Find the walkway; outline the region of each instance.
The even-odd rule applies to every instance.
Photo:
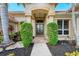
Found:
[[[45,40],[43,36],[38,36],[40,37],[37,37],[33,40],[34,44],[31,54],[31,56],[52,56],[52,55],[49,50],[46,44],[47,41]]]
[[[44,37],[43,35],[38,35],[40,36],[35,37],[33,41],[33,43],[47,43],[47,41]]]

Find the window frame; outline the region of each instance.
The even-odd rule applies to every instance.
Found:
[[[62,32],[62,34],[57,34],[60,35],[69,35],[69,23],[69,19],[61,19],[57,19],[57,23],[58,25],[58,21],[61,20],[62,22],[62,28],[60,30],[58,27],[58,31],[61,30]],[[66,29],[65,30],[64,24],[65,20],[67,20],[68,22],[68,28]],[[65,32],[67,29],[68,33],[68,34],[64,34],[64,30]]]

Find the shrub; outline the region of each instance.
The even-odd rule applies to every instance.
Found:
[[[27,23],[23,22],[19,25],[21,25],[20,33],[22,42],[24,46],[24,47],[28,47],[32,41],[32,24],[31,23]]]
[[[58,41],[58,27],[56,23],[54,22],[52,22],[48,24],[47,27],[47,33],[49,41],[49,44],[54,45],[56,45]]]
[[[76,51],[68,52],[65,53],[65,56],[79,56],[79,51],[77,49]]]

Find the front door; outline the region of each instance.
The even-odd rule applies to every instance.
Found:
[[[43,35],[44,31],[44,23],[38,22],[40,23],[36,23],[36,34],[39,35]]]

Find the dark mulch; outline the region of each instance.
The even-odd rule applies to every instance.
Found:
[[[14,52],[16,56],[30,56],[33,46],[33,44],[32,44],[27,48],[19,48],[8,50],[7,50],[0,52],[0,56],[6,56],[10,53]]]
[[[75,46],[70,45],[69,43],[65,42],[63,43],[62,42],[58,43],[56,46],[52,46],[48,44],[47,44],[50,51],[52,55],[57,56],[64,56],[65,52],[70,52],[76,50]]]

